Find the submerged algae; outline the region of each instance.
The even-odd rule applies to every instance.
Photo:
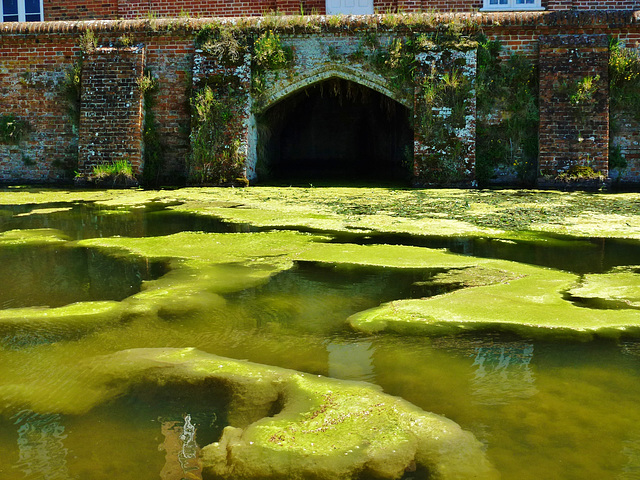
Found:
[[[359,382],[350,382],[303,374],[295,371],[228,359],[190,349],[136,349],[90,360],[92,376],[86,380],[91,390],[103,392],[102,402],[126,393],[134,384],[147,383],[162,385],[186,383],[202,385],[203,389],[226,390],[231,398],[228,416],[230,426],[226,427],[220,441],[204,447],[202,453],[204,474],[214,478],[247,479],[304,478],[327,479],[349,479],[364,474],[390,479],[400,477],[405,470],[418,467],[428,471],[431,479],[497,478],[497,474],[484,456],[481,445],[470,433],[464,431],[454,422],[438,415],[427,413],[399,398],[386,395],[373,385]],[[94,403],[99,396],[89,395]]]

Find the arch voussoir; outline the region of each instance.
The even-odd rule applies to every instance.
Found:
[[[371,89],[394,100],[408,108],[413,108],[413,102],[399,95],[388,86],[388,81],[383,77],[376,74],[342,64],[336,64],[332,65],[326,65],[311,69],[303,73],[298,74],[293,81],[282,81],[278,82],[265,92],[260,106],[257,110],[258,113],[264,112],[277,103],[303,89],[323,81],[333,78],[338,78],[356,83]]]

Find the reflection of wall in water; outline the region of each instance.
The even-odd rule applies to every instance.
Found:
[[[327,345],[329,356],[328,360],[329,366],[328,372],[330,377],[335,378],[353,380],[372,381],[375,377],[373,361],[374,348],[371,342],[337,342],[333,341]]]
[[[202,480],[202,467],[199,458],[200,449],[196,442],[196,428],[191,422],[191,415],[185,415],[184,422],[176,421],[166,421],[162,423],[161,429],[164,437],[164,442],[158,447],[166,452],[165,459],[165,464],[160,473],[161,480]]]
[[[68,471],[66,459],[68,452],[63,443],[66,438],[65,428],[61,423],[61,416],[56,414],[42,415],[28,410],[24,410],[15,415],[12,419],[17,427],[19,455],[19,459],[14,467],[22,472],[26,480],[67,480],[71,478]]]
[[[513,399],[520,398],[527,398],[536,394],[535,377],[530,367],[534,348],[532,344],[497,344],[477,348],[473,364],[476,368],[472,381],[472,391],[476,403],[493,405],[507,403]]]
[[[635,480],[640,479],[640,435],[635,435],[624,442],[622,451],[623,455],[627,458],[627,462],[622,469],[622,473],[617,477],[617,480]]]

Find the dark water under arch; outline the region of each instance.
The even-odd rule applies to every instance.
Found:
[[[413,134],[409,109],[384,95],[354,82],[337,78],[332,78],[312,85],[289,96],[274,105],[258,118],[259,147],[258,152],[258,175],[260,181],[275,182],[284,181],[301,182],[326,181],[351,184],[370,181],[405,182],[409,180],[412,154]]]

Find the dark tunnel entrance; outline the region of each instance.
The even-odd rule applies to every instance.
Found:
[[[257,118],[259,140],[257,173],[260,183],[277,183],[304,184],[323,182],[335,184],[391,183],[396,184],[406,184],[410,180],[413,146],[413,134],[410,110],[392,99],[357,83],[337,78],[331,78],[308,87],[286,98],[273,106]]]

